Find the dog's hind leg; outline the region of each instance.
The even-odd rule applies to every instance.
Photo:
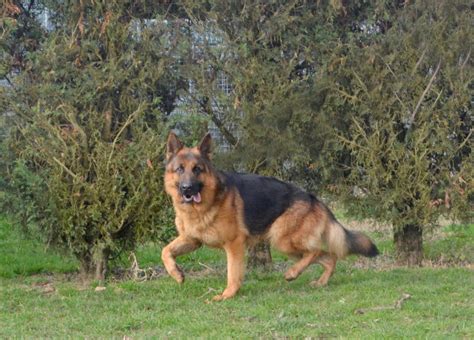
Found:
[[[322,250],[320,254],[318,257],[314,258],[313,263],[318,263],[322,265],[324,269],[323,273],[319,279],[311,282],[312,287],[313,286],[323,286],[327,285],[329,279],[332,275],[334,271],[336,266],[337,258],[336,256],[323,251]]]
[[[288,269],[285,274],[285,278],[288,282],[289,281],[296,279],[310,264],[314,263],[315,260],[320,254],[319,250],[318,252],[313,252],[304,254],[301,259]]]
[[[179,236],[165,247],[162,251],[162,260],[165,267],[170,276],[171,276],[179,283],[184,282],[184,275],[180,268],[177,265],[175,261],[176,257],[190,252],[195,250],[201,246],[201,244],[194,240],[187,238],[183,236]]]

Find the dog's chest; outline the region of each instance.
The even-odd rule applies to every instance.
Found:
[[[183,233],[192,238],[196,239],[209,246],[213,247],[217,247],[221,246],[226,239],[225,231],[226,227],[218,218],[216,213],[211,212],[206,214],[191,216],[186,216],[182,219],[183,223]]]

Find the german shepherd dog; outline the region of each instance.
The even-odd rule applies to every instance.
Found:
[[[179,283],[184,282],[184,275],[175,262],[176,257],[195,250],[202,245],[224,249],[227,259],[227,286],[223,292],[212,299],[216,301],[232,298],[238,291],[244,278],[244,259],[246,246],[266,240],[274,247],[298,260],[284,274],[286,281],[295,280],[311,263],[320,263],[325,270],[318,280],[311,282],[315,286],[326,285],[336,266],[336,261],[350,254],[358,254],[373,258],[378,254],[378,250],[371,240],[363,234],[345,229],[335,218],[329,209],[313,195],[294,186],[274,178],[250,174],[229,173],[216,170],[211,163],[211,137],[208,133],[197,147],[186,148],[174,133],[170,133],[167,142],[166,169],[164,178],[165,190],[171,196],[176,215],[175,222],[179,236],[166,246],[162,252],[162,259],[167,272]]]

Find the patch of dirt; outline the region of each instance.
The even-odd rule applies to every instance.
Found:
[[[386,235],[386,239],[393,239],[393,225],[386,223],[378,222],[374,220],[370,219],[358,220],[349,220],[341,219],[340,221],[342,225],[348,229],[356,231],[365,232],[380,232]],[[424,230],[423,237],[424,242],[428,242],[445,238],[450,234],[444,231],[443,232],[443,228],[456,223],[457,222],[444,218],[440,218],[436,225],[432,228],[429,227]]]
[[[387,271],[392,270],[398,268],[407,268],[407,266],[400,264],[397,260],[395,256],[386,254],[381,254],[374,258],[358,257],[352,265],[353,268],[358,269],[370,269],[380,271]],[[451,267],[461,268],[474,269],[474,263],[468,261],[456,260],[457,261],[441,259],[437,260],[423,259],[421,267],[428,268],[453,268]]]
[[[139,264],[133,252],[130,256],[131,264],[130,268],[114,268],[109,275],[109,280],[114,281],[132,280],[137,282],[141,282],[159,279],[164,276],[168,275],[164,267],[162,266],[151,266],[144,268],[140,268]],[[217,275],[225,274],[226,268],[226,264],[214,266],[210,266],[200,262],[197,263],[203,268],[197,269],[183,267],[186,277],[201,277],[219,274]]]
[[[362,220],[340,221],[344,227],[351,230],[363,232],[385,232],[391,236],[392,232],[392,227],[390,224],[386,224],[367,219],[368,220]]]
[[[52,282],[36,282],[32,284],[32,288],[37,291],[38,291],[43,294],[47,295],[48,294],[54,293],[56,290]]]

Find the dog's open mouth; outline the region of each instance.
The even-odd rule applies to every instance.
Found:
[[[201,201],[201,196],[200,192],[197,193],[192,195],[190,194],[185,194],[183,195],[183,199],[185,203],[193,203],[191,202],[200,203]]]

